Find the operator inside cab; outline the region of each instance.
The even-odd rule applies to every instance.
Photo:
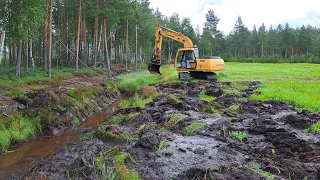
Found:
[[[182,68],[191,68],[190,62],[195,62],[194,55],[193,51],[191,50],[186,50],[188,51],[183,51],[179,53],[178,65],[177,67]]]

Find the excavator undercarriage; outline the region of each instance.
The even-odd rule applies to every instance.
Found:
[[[191,78],[197,79],[201,79],[209,81],[215,81],[213,82],[217,81],[217,75],[215,73],[211,72],[189,72],[191,73],[187,72],[179,72],[179,79],[183,81],[187,81],[192,79]]]

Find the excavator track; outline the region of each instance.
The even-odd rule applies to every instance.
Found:
[[[190,76],[196,79],[202,79],[212,82],[217,82],[217,75],[215,73],[211,72],[196,72],[194,71],[189,73],[192,75]]]
[[[211,81],[212,81],[216,82],[217,80],[217,75],[216,74],[212,72],[208,72],[207,74],[206,72],[206,80]]]
[[[191,79],[189,73],[187,72],[179,72],[179,80],[186,81],[187,81]]]

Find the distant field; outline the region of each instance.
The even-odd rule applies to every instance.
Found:
[[[254,95],[251,99],[258,100],[278,100],[293,104],[299,109],[307,109],[313,111],[320,111],[320,64],[270,64],[248,63],[226,63],[226,71],[219,73],[219,81],[260,81],[263,83],[263,87],[258,90],[263,94],[258,96]]]

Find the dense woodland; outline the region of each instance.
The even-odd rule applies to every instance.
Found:
[[[25,1],[21,0],[1,0],[0,5],[0,49],[2,44],[8,51],[0,52],[1,65],[8,65],[16,67],[15,76],[20,77],[20,68],[27,72],[29,68],[40,67],[51,76],[51,67],[74,67],[76,72],[81,67],[89,66],[95,68],[99,66],[107,68],[111,73],[111,64],[123,64],[125,68],[132,67],[136,68],[140,63],[148,62],[152,56],[153,41],[156,25],[160,24],[181,32],[192,39],[198,46],[202,56],[219,55],[227,61],[252,62],[301,62],[320,63],[320,29],[308,25],[297,28],[292,28],[287,24],[267,27],[263,24],[250,30],[245,25],[241,17],[235,19],[234,30],[227,35],[217,29],[220,18],[215,15],[212,9],[203,18],[207,20],[202,30],[198,27],[193,27],[188,17],[181,18],[177,13],[169,17],[165,16],[157,9],[151,9],[148,0],[32,0]],[[164,39],[163,59],[173,59],[176,51],[182,45],[169,39]]]

